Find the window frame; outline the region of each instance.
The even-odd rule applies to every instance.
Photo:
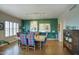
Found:
[[[5,35],[3,36],[7,37],[15,36],[17,34],[17,32],[19,32],[19,23],[13,22],[11,21],[5,21],[5,22],[4,26],[5,25],[4,29],[4,33]],[[10,23],[7,25],[9,26],[8,28],[9,32],[8,30],[8,36],[7,35],[7,29],[6,22]],[[15,30],[15,35],[14,34],[14,26],[16,27]],[[13,24],[15,23],[15,25]],[[18,24],[18,27],[17,25]],[[10,26],[11,26],[11,27],[10,28]],[[17,30],[18,30],[18,31],[17,31]]]

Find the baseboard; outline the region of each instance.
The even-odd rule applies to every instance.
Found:
[[[53,38],[47,38],[47,40],[57,40],[59,39]]]

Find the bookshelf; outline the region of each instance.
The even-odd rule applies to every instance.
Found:
[[[72,54],[79,54],[79,30],[64,30],[63,37],[64,35],[63,39],[64,38],[63,46],[67,48]]]

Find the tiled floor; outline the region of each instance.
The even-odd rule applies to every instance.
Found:
[[[27,48],[22,48],[18,46],[17,42],[11,44],[3,47],[1,48],[0,46],[0,54],[3,55],[69,55],[70,53],[64,48],[63,47],[62,43],[58,42],[59,41],[49,40],[51,41],[47,41],[47,43],[45,47],[41,50],[38,48],[37,47],[34,53],[34,50],[30,49],[29,52]]]

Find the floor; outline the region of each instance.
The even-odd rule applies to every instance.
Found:
[[[3,47],[1,48],[0,46],[0,55],[69,55],[70,53],[65,49],[67,48],[63,48],[62,43],[59,42],[54,40],[51,40],[47,41],[47,43],[45,47],[40,50],[39,48],[36,48],[35,53],[33,49],[30,49],[29,52],[27,48],[18,46],[18,44],[19,43],[15,42],[9,45]]]

